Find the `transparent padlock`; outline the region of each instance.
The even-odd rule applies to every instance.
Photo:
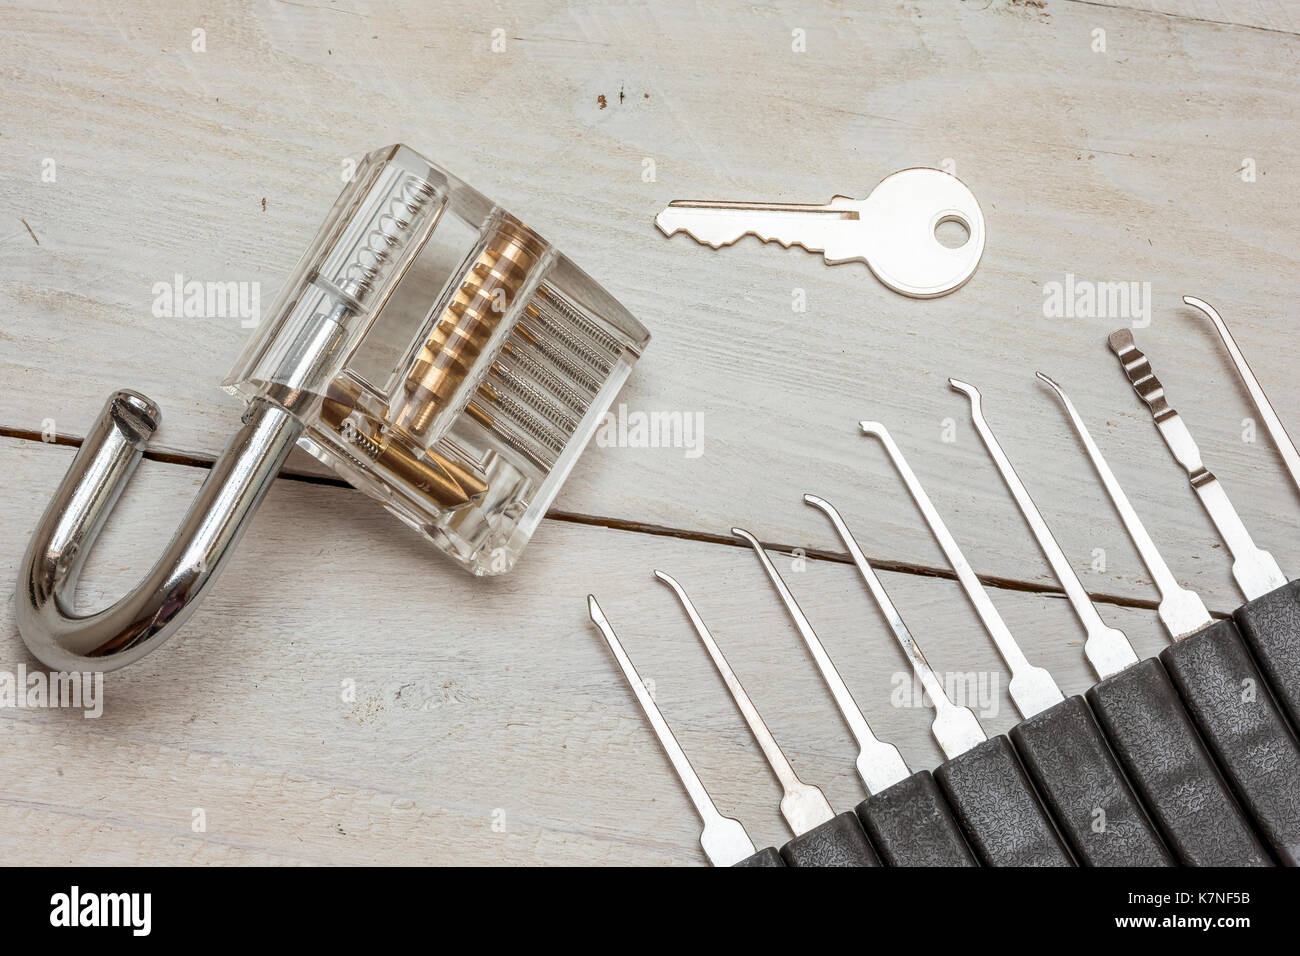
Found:
[[[158,406],[137,392],[112,395],[32,537],[19,581],[17,617],[21,633],[36,656],[54,668],[107,670],[139,658],[168,637],[190,614],[296,443],[370,496],[474,575],[510,571],[649,340],[649,333],[623,307],[551,244],[483,195],[403,145],[374,151],[362,161],[223,386],[249,403],[242,428],[218,460],[167,551],[142,584],[113,606],[81,617],[70,607],[81,563],[159,422]]]
[[[645,327],[551,244],[475,190],[403,146],[372,153],[363,161],[260,329],[224,386],[248,399],[265,398],[291,411],[306,427],[298,443],[477,575],[510,570],[649,340]]]

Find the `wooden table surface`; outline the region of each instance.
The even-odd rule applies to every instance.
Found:
[[[1135,334],[1259,543],[1300,572],[1300,502],[1210,326],[1179,301],[1194,293],[1219,306],[1284,419],[1300,421],[1293,281],[1297,271],[1300,15],[1282,2],[943,0],[862,4],[446,4],[264,1],[148,5],[5,3],[0,18],[0,469],[0,579],[12,581],[32,527],[109,391],[136,387],[162,404],[165,423],[86,571],[79,607],[106,607],[152,564],[238,420],[240,406],[216,387],[250,333],[235,319],[155,318],[152,287],[175,277],[259,282],[268,304],[338,193],[343,164],[382,144],[405,141],[529,221],[618,297],[655,337],[619,399],[631,410],[702,414],[701,455],[674,448],[589,448],[512,575],[474,581],[350,488],[299,479],[320,469],[297,452],[211,596],[172,642],[134,667],[107,675],[102,718],[64,710],[0,708],[0,853],[10,862],[113,863],[700,864],[694,813],[586,614],[585,594],[596,593],[721,809],[740,818],[760,846],[786,840],[777,786],[671,594],[650,576],[664,567],[687,587],[798,770],[843,810],[862,799],[851,739],[756,560],[727,533],[740,524],[766,541],[874,727],[918,769],[941,761],[896,646],[825,518],[799,500],[809,490],[839,504],[937,670],[963,679],[989,732],[1015,724],[1001,664],[878,444],[857,434],[860,418],[887,423],[1029,656],[1074,694],[1091,684],[1076,620],[979,442],[950,374],[981,386],[989,418],[1106,620],[1125,629],[1142,656],[1162,648],[1153,587],[1051,395],[1032,376],[1041,368],[1067,387],[1176,574],[1221,613],[1239,604],[1226,551],[1104,345],[1112,328],[1150,322]],[[863,196],[887,173],[915,164],[948,168],[972,187],[987,217],[988,249],[970,285],[937,301],[892,294],[864,269],[749,240],[717,252],[655,231],[652,217],[673,197],[823,202],[836,193]],[[1064,282],[1137,283],[1152,307],[1127,315],[1049,316],[1047,289]],[[37,667],[17,636],[9,596],[0,605],[0,671]]]

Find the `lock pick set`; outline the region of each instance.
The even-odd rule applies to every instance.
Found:
[[[927,634],[908,625],[835,504],[809,492],[802,502],[829,523],[924,690],[943,763],[927,769],[874,733],[868,719],[881,701],[873,687],[849,688],[796,596],[755,534],[734,527],[735,542],[751,550],[856,744],[862,802],[838,809],[786,754],[726,657],[689,590],[709,585],[654,570],[702,644],[772,771],[790,838],[779,847],[756,847],[742,823],[720,811],[639,675],[610,618],[634,634],[638,609],[622,595],[606,609],[593,594],[587,609],[700,817],[703,855],[716,867],[1261,866],[1300,864],[1300,588],[1253,539],[1129,330],[1111,334],[1108,345],[1226,545],[1245,603],[1230,617],[1212,617],[1199,596],[1179,584],[1109,466],[1065,388],[1043,373],[1037,377],[1061,408],[1155,584],[1169,646],[1142,661],[1124,633],[1104,622],[998,439],[975,384],[948,380],[968,401],[972,424],[1083,629],[1082,653],[1098,681],[1085,694],[1066,697],[1049,671],[1032,663],[1043,636],[1010,629],[884,423],[861,421],[863,443],[883,452],[899,475],[1009,673],[1009,695],[1021,719],[1007,734],[989,734],[972,710],[950,699],[923,649]],[[160,421],[160,407],[135,390],[113,393],[32,534],[16,587],[15,617],[24,642],[44,664],[61,670],[108,671],[137,661],[175,634],[211,586],[293,448],[302,448],[370,497],[471,575],[509,572],[651,339],[646,328],[543,236],[447,171],[399,144],[372,152],[358,167],[223,387],[246,403],[243,420],[163,554],[137,587],[108,608],[83,616],[73,610],[78,573]],[[912,168],[886,176],[864,200],[838,196],[823,204],[674,200],[654,220],[665,237],[681,232],[716,250],[747,235],[821,254],[827,264],[862,263],[893,292],[921,299],[951,294],[972,278],[985,248],[985,224],[979,204],[963,182],[937,169]],[[1300,488],[1300,456],[1220,315],[1206,301],[1184,299],[1215,326],[1290,474]],[[947,223],[965,233],[955,246],[938,238]]]
[[[1125,633],[1105,623],[995,435],[977,386],[952,378],[948,384],[969,400],[972,423],[1084,630],[1083,652],[1098,681],[1085,695],[1065,697],[1048,671],[1031,663],[1033,635],[1016,640],[884,424],[863,420],[862,434],[878,441],[900,476],[1010,673],[1009,694],[1022,719],[1007,735],[988,736],[971,710],[954,703],[836,507],[807,493],[803,501],[827,517],[921,684],[933,712],[932,732],[946,759],[937,768],[912,772],[895,746],[879,740],[790,589],[753,533],[735,528],[733,533],[752,548],[860,749],[856,763],[867,796],[852,813],[836,816],[820,791],[798,780],[681,584],[660,570],[654,574],[672,585],[786,793],[781,809],[814,796],[818,825],[780,848],[757,851],[737,820],[726,821],[742,842],[729,856],[711,853],[708,834],[719,813],[708,803],[703,846],[714,866],[1300,866],[1300,582],[1288,581],[1271,555],[1256,546],[1127,329],[1110,336],[1110,347],[1231,552],[1233,574],[1248,602],[1228,619],[1214,619],[1198,595],[1178,584],[1062,385],[1040,371],[1037,378],[1055,395],[1160,593],[1159,616],[1172,642],[1157,658],[1140,660]],[[983,221],[972,195],[952,177],[936,191],[913,169],[891,176],[864,202],[837,197],[826,205],[676,201],[655,222],[669,236],[681,231],[715,249],[746,235],[824,253],[827,264],[862,261],[891,289],[918,298],[946,294],[970,279],[983,249]],[[1184,298],[1215,326],[1287,468],[1300,488],[1300,457],[1222,318],[1203,299]],[[646,707],[653,708],[594,595],[590,611]],[[933,230],[949,218],[966,227],[967,243],[939,253]],[[915,255],[911,243],[926,232],[930,229],[928,256]],[[897,246],[879,229],[900,221]],[[692,772],[682,780],[693,795],[703,788]],[[651,722],[667,732],[657,708]]]

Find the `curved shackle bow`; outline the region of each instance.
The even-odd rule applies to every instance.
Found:
[[[476,576],[510,570],[649,340],[649,333],[614,299],[539,235],[460,180],[402,145],[375,150],[361,162],[224,387],[247,400],[242,426],[218,458],[168,547],[143,581],[109,608],[83,616],[73,609],[78,577],[91,548],[159,425],[160,408],[137,391],[115,392],[83,443],[30,540],[19,574],[14,614],[20,633],[35,657],[59,671],[107,671],[127,665],[159,646],[187,620],[223,567],[295,444],[311,452]]]

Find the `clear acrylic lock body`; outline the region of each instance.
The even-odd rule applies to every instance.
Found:
[[[297,443],[477,575],[509,571],[649,340],[649,333],[621,305],[546,241],[475,190],[400,144],[371,153],[361,163],[223,387],[247,400],[266,399],[290,412],[305,426]]]

